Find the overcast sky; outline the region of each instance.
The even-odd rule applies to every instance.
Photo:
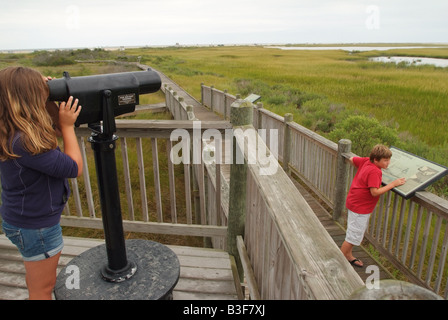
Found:
[[[309,43],[428,42],[448,43],[448,0],[346,0],[212,0],[82,0],[0,0],[0,50],[124,46],[167,45],[226,44],[258,44]]]

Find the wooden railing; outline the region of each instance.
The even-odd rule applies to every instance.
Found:
[[[227,228],[215,225],[200,224],[198,220],[204,221],[205,214],[205,207],[201,205],[197,215],[193,212],[192,198],[205,203],[206,199],[205,183],[199,183],[199,189],[192,189],[192,171],[201,171],[200,164],[185,164],[174,165],[169,156],[173,143],[170,138],[173,131],[180,128],[189,133],[193,132],[193,122],[188,120],[173,121],[169,120],[148,121],[144,120],[117,120],[117,134],[119,141],[117,148],[117,170],[120,181],[121,205],[123,213],[123,226],[125,231],[215,237],[226,237]],[[92,168],[92,153],[86,142],[86,137],[90,136],[90,130],[86,127],[81,127],[76,129],[84,160],[85,168],[82,179],[71,179],[73,194],[70,204],[66,208],[61,221],[62,226],[84,227],[102,229],[101,213],[99,209],[99,202],[95,185],[96,179],[95,168]],[[215,122],[201,122],[202,131],[209,129],[220,130],[230,129],[227,123]],[[168,175],[168,186],[161,185],[161,174]],[[138,182],[131,178],[131,170],[138,178]],[[184,177],[178,183],[182,188],[175,184],[178,176]],[[178,210],[179,206],[184,210],[181,219]],[[165,164],[166,168],[160,169],[161,162]],[[179,199],[178,193],[182,193],[184,199]],[[154,168],[149,173],[148,167]]]
[[[447,275],[448,235],[448,201],[428,192],[418,192],[408,201],[391,191],[381,197],[377,207],[370,220],[370,225],[366,233],[366,237],[372,245],[401,271],[405,274],[408,280],[432,290],[447,299],[448,293]],[[335,143],[291,121],[291,117],[287,114],[283,117],[264,109],[260,103],[254,108],[253,126],[258,129],[263,129],[265,133],[264,141],[270,146],[271,133],[276,133],[278,158],[286,172],[290,171],[302,180],[333,212],[333,217],[344,225],[346,217],[346,211],[344,207],[346,193],[354,175],[354,167],[349,168],[349,174],[342,174],[348,169],[340,167],[348,164],[347,157],[355,155],[346,152]],[[208,86],[202,85],[201,99],[204,105],[228,118],[231,103],[236,100],[235,96]]]
[[[221,169],[226,165],[217,163],[207,166],[207,172],[212,181],[223,175],[221,182],[214,184],[212,190],[221,190],[224,198],[228,191],[228,203],[221,202],[227,216],[228,226],[227,249],[237,260],[238,265],[243,269],[253,299],[346,299],[357,289],[364,286],[363,282],[346,260],[334,242],[319,221],[308,204],[275,159],[251,123],[253,115],[253,105],[240,100],[235,100],[230,107],[229,114],[233,127],[232,150],[229,183],[225,179]],[[214,211],[217,201],[210,206]],[[218,192],[212,192],[213,199]]]
[[[311,209],[274,158],[270,158],[276,170],[269,174],[264,171],[267,164],[252,160],[250,148],[244,149],[245,131],[233,129],[228,121],[166,120],[117,120],[117,134],[119,141],[117,148],[117,164],[119,180],[123,182],[121,186],[121,200],[123,215],[123,227],[125,231],[201,236],[210,238],[214,247],[228,249],[234,257],[250,258],[250,264],[244,263],[248,278],[257,280],[255,284],[251,280],[251,298],[276,299],[347,299],[354,290],[365,285],[348,263],[313,213]],[[77,131],[86,166],[82,178],[72,179],[73,195],[61,221],[61,225],[102,229],[102,224],[95,184],[95,170],[92,166],[92,153],[85,138],[91,134],[89,128],[81,127]],[[198,143],[201,156],[207,131],[214,133],[214,142],[226,142],[215,139],[217,135],[235,137],[235,143],[231,143],[232,148],[244,150],[246,162],[196,162],[174,164],[168,155],[181,141],[177,135],[183,133],[193,137],[198,136],[198,121],[200,125],[199,141],[189,141],[193,144]],[[167,87],[167,107],[182,106],[182,101]],[[233,223],[239,211],[234,208],[236,203],[244,203],[243,211],[247,212],[242,223]],[[232,178],[232,170],[237,170],[246,165],[246,174]],[[168,174],[168,186],[162,185],[162,174]],[[233,225],[243,225],[243,234],[238,234]],[[258,139],[262,144],[257,146],[269,154],[262,140]],[[216,147],[215,152],[217,159],[224,155]],[[234,188],[235,183],[245,184],[244,188]],[[147,167],[152,167],[154,174],[149,174]],[[160,170],[162,162],[167,166]],[[178,199],[181,192],[183,200]]]
[[[177,96],[177,92],[176,92],[170,87],[166,84],[163,85],[162,90],[165,94],[166,106],[172,115],[175,120],[197,120],[194,114],[192,106],[185,103],[183,97]]]
[[[291,170],[306,182],[308,187],[318,194],[321,199],[326,202],[329,206],[333,206],[336,183],[335,171],[336,172],[338,148],[337,144],[298,124],[290,120],[288,122],[288,116],[283,117],[276,114],[263,108],[262,104],[259,103],[254,107],[253,126],[259,130],[264,130],[261,135],[265,142],[269,146],[275,146],[271,142],[271,136],[275,134],[276,151],[275,154],[280,162],[284,162],[284,158],[288,160],[289,166],[283,166],[286,171]],[[218,113],[224,115],[228,118],[230,115],[230,106],[238,97],[208,86],[202,85],[202,98],[203,104]],[[285,149],[285,138],[288,142],[288,147]],[[285,136],[290,136],[287,140]]]

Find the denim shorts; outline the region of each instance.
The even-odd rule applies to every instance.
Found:
[[[38,229],[28,229],[15,227],[3,221],[2,224],[3,230],[5,234],[14,245],[16,245],[24,260],[25,261],[39,261],[53,256],[60,252],[64,246],[62,236],[62,230],[59,223],[51,227]]]

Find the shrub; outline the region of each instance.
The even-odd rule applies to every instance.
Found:
[[[283,105],[285,104],[287,100],[285,96],[283,95],[273,95],[269,97],[266,100],[267,103],[277,105]]]
[[[343,105],[331,103],[328,99],[319,97],[306,101],[300,109],[300,111],[307,124],[306,126],[313,130],[318,132],[327,133],[331,132],[334,128],[335,124],[345,117],[347,113]]]
[[[361,115],[354,115],[347,118],[335,125],[335,129],[328,135],[332,140],[337,141],[341,139],[348,139],[352,141],[352,152],[361,156],[368,156],[372,147],[377,144],[384,144],[388,146],[396,144],[398,140],[398,134],[396,129],[382,125],[377,119]]]
[[[61,51],[50,52],[46,51],[39,51],[35,56],[32,61],[34,65],[39,66],[56,66],[67,65],[76,64],[75,59],[71,55]]]

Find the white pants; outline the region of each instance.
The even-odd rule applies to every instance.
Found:
[[[359,246],[363,239],[365,231],[369,223],[369,219],[371,214],[361,214],[355,213],[349,210],[348,211],[347,228],[345,241],[353,245]]]

